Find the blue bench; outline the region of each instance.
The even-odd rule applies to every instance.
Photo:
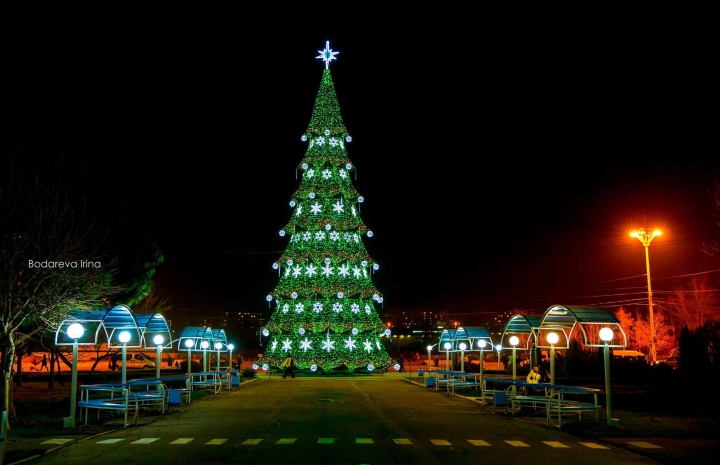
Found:
[[[133,391],[137,394],[141,394],[146,403],[160,402],[161,398],[158,391],[162,392],[162,399],[164,403],[163,412],[171,407],[179,407],[182,412],[182,398],[185,397],[185,403],[190,403],[190,393],[187,376],[170,376],[172,377],[148,378],[141,378],[128,381],[129,385],[133,386]],[[141,389],[145,385],[145,391],[136,389]]]
[[[127,386],[135,396],[137,398],[139,407],[144,407],[153,406],[157,407],[160,412],[164,414],[168,400],[168,389],[160,379],[141,379],[131,380],[127,382]]]
[[[124,413],[124,427],[128,426],[128,414],[130,410],[134,411],[133,421],[136,426],[138,422],[138,415],[139,405],[137,396],[125,385],[107,384],[101,384],[99,385],[84,385],[80,386],[81,396],[78,406],[80,409],[80,418],[82,421],[83,408],[85,412],[85,425],[87,425],[89,409],[95,409],[99,412],[97,419],[100,420],[100,411],[120,411]]]
[[[596,423],[598,419],[600,407],[597,400],[597,389],[594,390],[587,390],[587,394],[594,393],[593,402],[582,401],[571,399],[566,399],[565,395],[569,393],[562,391],[554,393],[547,405],[546,425],[561,428],[563,416],[577,416],[578,421],[582,421],[582,412],[594,412]],[[557,419],[557,423],[555,423],[554,419]]]
[[[197,373],[191,373],[191,378],[189,385],[191,390],[202,389],[212,389],[216,395],[221,389],[223,384],[221,379],[220,372],[199,372]]]

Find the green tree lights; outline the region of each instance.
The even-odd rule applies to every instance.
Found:
[[[352,140],[344,126],[330,72],[326,65],[322,78],[309,126],[301,140],[309,143],[304,158],[298,166],[302,179],[290,202],[292,213],[290,220],[280,232],[280,236],[289,236],[289,242],[283,254],[272,266],[279,271],[279,283],[266,299],[275,309],[263,332],[267,348],[257,364],[272,367],[280,367],[287,354],[293,355],[297,367],[326,371],[336,368],[346,368],[351,371],[365,371],[386,368],[393,363],[379,338],[388,331],[379,316],[374,305],[382,304],[382,295],[373,284],[372,275],[379,267],[368,254],[363,242],[363,236],[372,237],[372,233],[361,220],[359,206],[363,201],[352,183],[355,167],[347,156],[345,144]],[[320,57],[328,64],[336,53],[326,48]]]

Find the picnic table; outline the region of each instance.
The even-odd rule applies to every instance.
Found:
[[[516,383],[508,388],[508,400],[505,405],[514,414],[523,407],[531,407],[535,409],[539,406],[543,406],[546,411],[546,425],[561,427],[563,416],[572,416],[576,415],[581,421],[583,412],[595,412],[595,421],[598,421],[598,415],[600,407],[596,396],[602,390],[595,388],[545,383],[528,383],[523,381]],[[534,394],[528,392],[520,394],[516,392],[518,388],[541,390],[542,393]],[[592,401],[580,400],[583,396],[592,396]]]

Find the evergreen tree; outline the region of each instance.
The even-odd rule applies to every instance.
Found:
[[[387,368],[392,362],[379,337],[390,333],[382,322],[375,307],[383,302],[383,296],[372,283],[372,273],[378,270],[378,266],[368,254],[362,236],[372,237],[372,233],[362,221],[359,206],[362,201],[350,178],[355,169],[346,152],[346,144],[352,140],[343,124],[329,66],[335,55],[327,42],[319,57],[326,63],[308,130],[300,138],[309,145],[298,167],[303,177],[289,204],[293,211],[290,221],[280,232],[281,236],[289,236],[289,242],[283,254],[273,265],[280,275],[279,283],[266,299],[275,309],[262,333],[267,339],[265,352],[257,363],[265,368],[280,367],[287,355],[293,355],[296,367],[324,371],[339,368],[362,372]]]

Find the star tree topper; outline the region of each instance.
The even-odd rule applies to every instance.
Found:
[[[330,68],[329,67],[329,63],[334,59],[338,59],[334,56],[340,53],[338,52],[333,52],[329,47],[329,41],[326,41],[326,45],[325,50],[319,50],[320,55],[316,57],[322,59],[326,65],[326,69]]]

